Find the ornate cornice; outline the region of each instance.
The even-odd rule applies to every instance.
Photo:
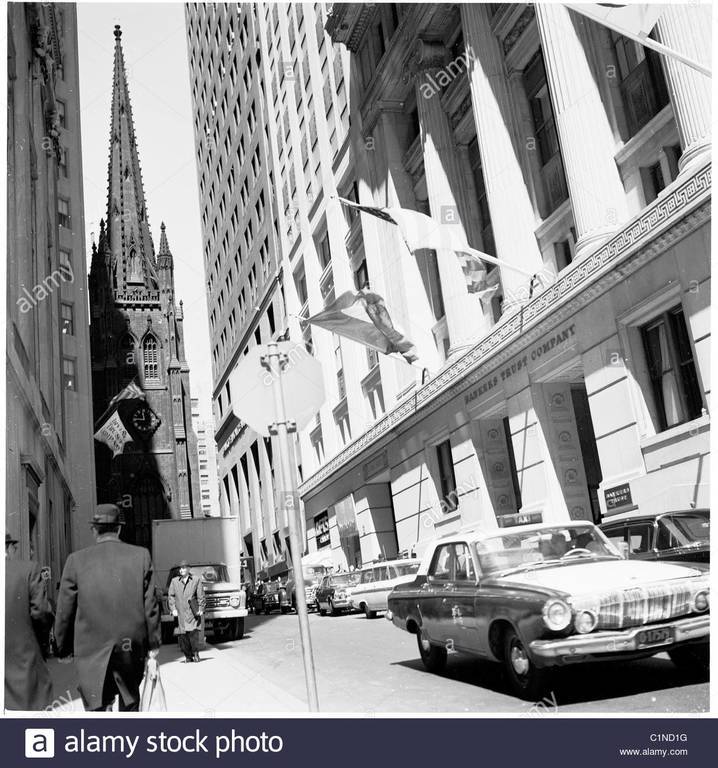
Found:
[[[395,408],[328,462],[300,486],[300,494],[304,496],[319,486],[335,472],[363,453],[369,447],[377,451],[380,442],[400,427],[402,432],[424,418],[432,411],[456,397],[539,337],[627,277],[662,252],[710,219],[711,167],[709,163],[649,205],[613,237],[589,256],[573,263],[554,283],[514,314],[503,320],[469,351]]]
[[[358,48],[362,38],[374,14],[376,3],[334,3],[329,11],[325,25],[325,29],[334,43],[343,43],[350,51],[355,52]]]
[[[429,72],[443,68],[447,64],[448,58],[448,52],[445,46],[438,42],[418,39],[410,51],[404,63],[403,69],[414,75],[425,72]]]

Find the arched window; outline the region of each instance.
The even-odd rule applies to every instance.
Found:
[[[157,340],[153,335],[149,334],[143,339],[143,359],[144,381],[159,381],[158,348]]]
[[[125,333],[120,340],[119,347],[119,368],[121,372],[122,384],[123,387],[133,379],[137,375],[135,352],[135,343],[134,339],[130,333]]]

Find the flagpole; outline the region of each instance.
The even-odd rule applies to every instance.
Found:
[[[671,57],[698,71],[702,74],[708,77],[712,77],[712,71],[708,68],[697,61],[645,35],[637,34],[633,32],[592,13],[590,10],[585,10],[580,4],[567,4],[567,8],[576,12],[597,23],[609,28],[618,33],[632,40],[665,56]]]

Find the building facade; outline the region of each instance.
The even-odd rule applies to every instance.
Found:
[[[113,397],[134,381],[143,392],[150,409],[134,415],[130,427],[133,439],[116,457],[104,443],[96,442],[97,501],[118,503],[124,510],[126,524],[122,531],[129,541],[151,548],[151,520],[157,518],[188,518],[199,514],[199,486],[197,446],[191,423],[189,368],[185,355],[182,302],[176,303],[174,284],[174,264],[163,222],[157,253],[150,230],[121,42],[121,29],[116,25],[108,178],[107,220],[101,221],[98,243],[93,248],[89,282],[91,314],[92,398],[95,420],[101,421]]]
[[[540,520],[599,519],[634,508],[685,508],[708,505],[709,362],[710,79],[560,6],[545,4],[316,4],[265,5],[253,12],[257,30],[254,57],[263,67],[267,143],[270,153],[288,332],[323,363],[327,400],[314,423],[299,436],[300,485],[307,549],[330,551],[338,566],[357,562],[347,540],[358,535],[362,562],[420,548],[427,539],[471,523],[492,528]],[[383,297],[392,317],[417,347],[420,367],[371,353],[356,343],[296,321],[321,311],[336,295],[368,285]],[[414,209],[456,228],[469,244],[504,262],[488,271],[489,294],[470,294],[453,252],[407,251],[394,224],[338,205],[338,196],[369,206]],[[710,9],[705,5],[667,8],[652,33],[660,41],[706,63],[710,57]]]
[[[53,590],[68,553],[90,542],[89,521],[95,509],[94,460],[92,449],[91,394],[81,150],[76,11],[74,6],[49,3],[17,3],[8,5],[8,131],[6,409],[6,531],[19,540],[19,556],[50,567]]]
[[[196,436],[199,478],[200,516],[207,517],[215,517],[220,515],[219,502],[219,487],[218,480],[214,423],[213,419],[207,420],[203,419],[199,407],[199,401],[196,397],[191,399],[191,413],[193,430]]]

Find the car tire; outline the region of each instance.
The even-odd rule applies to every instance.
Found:
[[[691,675],[703,675],[707,673],[709,669],[709,643],[702,643],[682,646],[668,651],[669,656],[672,662],[677,666],[679,670]]]
[[[376,616],[376,611],[371,610],[366,603],[363,603],[362,606],[364,612],[367,619],[374,619]]]
[[[331,598],[330,598],[328,602],[328,606],[330,615],[334,616],[338,615],[339,612],[334,605],[334,604]]]
[[[512,627],[504,634],[504,663],[512,690],[523,700],[536,702],[540,700],[546,687],[548,676],[547,670],[537,668],[529,657],[521,639]]]
[[[421,627],[417,632],[417,640],[420,656],[426,670],[432,673],[440,673],[444,670],[447,660],[447,650],[442,646],[431,644]]]
[[[320,603],[317,600],[316,607],[317,611],[321,617],[326,615],[326,610],[322,608]]]

